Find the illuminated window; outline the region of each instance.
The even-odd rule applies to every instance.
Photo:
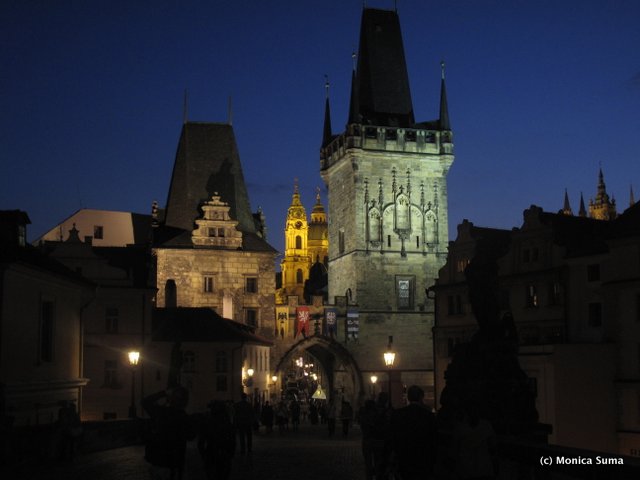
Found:
[[[553,282],[549,287],[549,305],[557,305],[561,303],[561,286],[559,282]]]
[[[214,291],[214,277],[212,276],[207,275],[203,277],[203,288],[205,293],[213,293]]]
[[[103,237],[104,231],[103,226],[97,225],[95,226],[94,227],[94,238],[97,239],[103,239]]]
[[[412,309],[414,301],[414,276],[396,276],[396,287],[397,303],[398,309]]]
[[[469,259],[465,258],[460,258],[462,259],[458,259],[456,264],[457,270],[458,273],[462,273],[466,270],[465,269],[469,263]]]
[[[538,299],[537,290],[535,285],[529,284],[526,288],[526,306],[529,307],[537,307],[538,305]]]
[[[245,282],[245,292],[248,293],[257,293],[258,290],[257,279],[256,277],[246,277]]]
[[[118,333],[118,328],[119,312],[118,308],[114,307],[105,307],[105,327],[106,333]]]

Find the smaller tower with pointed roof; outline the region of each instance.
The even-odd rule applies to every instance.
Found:
[[[601,167],[599,171],[597,193],[595,199],[591,199],[589,203],[589,217],[599,220],[613,220],[617,217],[615,199],[608,196]]]

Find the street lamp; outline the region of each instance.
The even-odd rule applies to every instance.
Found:
[[[132,376],[131,387],[131,404],[129,408],[129,418],[136,418],[137,416],[135,398],[135,371],[140,359],[140,351],[133,350],[128,352],[128,357],[129,363],[131,367]]]
[[[383,356],[385,365],[389,368],[389,369],[393,367],[396,355],[392,348],[393,338],[392,336],[387,337],[389,338],[387,349],[384,353]]]
[[[378,379],[379,378],[375,375],[371,375],[370,378],[370,379],[372,386],[372,392],[374,400],[376,395],[375,390],[375,386]]]

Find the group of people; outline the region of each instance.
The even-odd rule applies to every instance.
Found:
[[[495,434],[490,423],[480,417],[475,409],[468,407],[460,412],[446,440],[440,437],[440,426],[433,412],[424,402],[424,391],[416,385],[407,388],[407,405],[397,409],[391,409],[388,393],[383,392],[378,395],[377,401],[367,400],[358,413],[358,418],[362,434],[362,451],[365,463],[366,480],[384,480],[395,478],[406,480],[432,478],[436,466],[449,470],[447,475],[459,479],[487,479],[494,478],[492,451],[495,441]]]
[[[150,465],[153,479],[181,480],[185,464],[186,442],[198,438],[198,450],[202,457],[208,479],[226,479],[230,476],[232,459],[236,451],[236,435],[238,439],[240,454],[252,453],[253,434],[262,422],[270,433],[275,420],[279,428],[286,428],[284,419],[291,420],[294,431],[299,427],[301,405],[295,398],[287,403],[281,401],[274,408],[267,402],[258,409],[253,407],[245,393],[240,401],[230,405],[219,400],[209,403],[210,412],[195,422],[187,414],[188,390],[179,387],[169,391],[162,391],[145,398],[141,404],[151,419],[151,426],[146,443],[145,458]],[[406,480],[430,478],[438,458],[438,446],[444,443],[438,437],[438,426],[435,415],[424,402],[424,391],[416,385],[407,389],[407,406],[393,410],[386,392],[379,393],[377,401],[367,400],[356,415],[362,434],[362,449],[367,480],[384,480],[395,478]],[[469,408],[460,416],[453,429],[453,443],[449,453],[451,468],[458,479],[492,478],[493,468],[490,452],[494,436],[490,423],[480,418],[475,410]],[[348,435],[350,423],[353,419],[353,410],[349,402],[342,400],[339,406],[332,400],[327,403],[325,414],[330,436],[334,434],[337,419],[341,419],[343,436]]]
[[[252,452],[252,435],[255,419],[254,409],[248,401],[247,396],[243,395],[240,401],[232,405],[219,401],[211,401],[207,415],[195,419],[186,413],[186,408],[189,398],[188,390],[182,386],[171,390],[161,391],[144,398],[141,404],[151,419],[149,431],[147,435],[145,449],[145,458],[150,465],[152,480],[180,480],[183,476],[185,464],[187,442],[197,437],[198,450],[203,460],[205,473],[208,479],[218,479],[223,480],[229,478],[232,461],[236,451],[236,433],[239,440],[240,453]]]

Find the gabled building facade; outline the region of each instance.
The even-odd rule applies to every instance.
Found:
[[[183,126],[175,161],[166,207],[163,211],[159,211],[153,233],[153,253],[155,260],[156,304],[157,308],[208,308],[222,317],[246,326],[268,343],[268,338],[273,338],[275,327],[275,250],[266,242],[264,218],[260,212],[251,213],[233,128],[229,124],[186,122]],[[242,370],[256,369],[251,363],[256,347],[251,342],[243,344],[240,356],[244,362],[233,366],[238,372],[228,372],[231,377]],[[261,376],[250,392],[256,396],[261,396],[269,390],[267,376]],[[236,390],[219,390],[218,396],[238,399],[242,390],[241,385],[227,384],[227,388]],[[215,343],[203,342],[192,352],[200,363],[209,350],[215,347]],[[194,391],[204,392],[209,390],[192,384]],[[205,399],[199,398],[195,402],[203,403]]]

